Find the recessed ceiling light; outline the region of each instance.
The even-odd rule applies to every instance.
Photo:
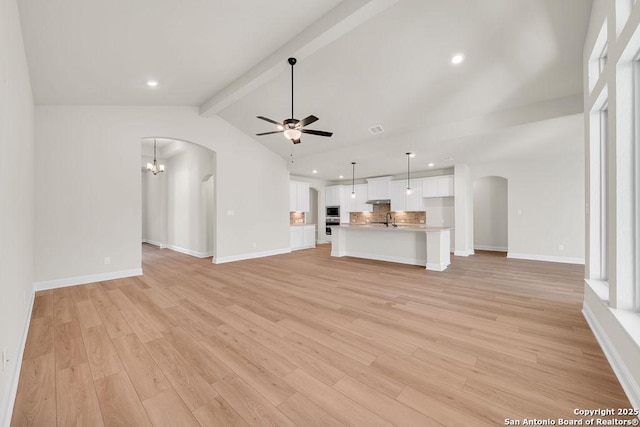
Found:
[[[429,167],[433,167],[434,165],[434,163],[429,163],[428,165]]]
[[[452,64],[457,65],[463,62],[465,58],[464,54],[460,53],[459,53],[452,55],[451,62]]]
[[[317,174],[318,171],[314,169],[312,172],[313,174]]]
[[[149,87],[156,87],[158,86],[158,82],[154,80],[150,80],[146,82]]]
[[[342,174],[341,176],[340,174],[339,179],[343,179],[344,178]]]

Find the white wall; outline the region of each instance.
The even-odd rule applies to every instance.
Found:
[[[289,180],[304,182],[308,182],[311,188],[315,189],[318,193],[318,201],[317,210],[318,214],[317,219],[317,243],[326,243],[329,241],[326,232],[326,206],[325,202],[326,198],[325,187],[327,186],[327,182],[322,180],[299,176],[291,175]],[[311,223],[308,219],[306,223]]]
[[[166,163],[166,171],[168,187],[167,196],[167,241],[168,247],[198,256],[206,256],[208,252],[208,223],[215,220],[215,217],[207,218],[207,200],[203,191],[203,178],[214,174],[214,153],[206,148],[192,144],[186,144],[185,150],[179,154],[168,159]]]
[[[0,287],[2,294],[0,301],[0,350],[7,348],[9,362],[5,373],[0,368],[0,425],[8,425],[17,379],[24,335],[29,316],[33,281],[33,226],[34,210],[33,206],[34,186],[33,102],[17,7],[15,0],[0,0],[0,237]]]
[[[165,172],[154,176],[151,172],[141,171],[142,189],[142,240],[160,246],[166,245],[167,241],[167,176]],[[152,162],[153,158],[144,156],[142,158],[142,166]],[[158,158],[160,164],[166,164],[166,160]]]
[[[507,196],[508,188],[507,179],[492,176],[476,179],[473,183],[474,247],[476,249],[502,251],[506,252],[508,243],[507,239],[508,217]]]
[[[319,192],[314,188],[309,188],[309,211],[305,217],[307,224],[314,224],[318,225],[318,204]]]
[[[35,121],[36,163],[36,279],[41,287],[57,279],[69,282],[73,277],[134,272],[141,267],[141,181],[140,176],[141,138],[153,136],[178,139],[202,145],[216,152],[216,183],[217,207],[216,256],[221,261],[289,251],[288,214],[288,174],[286,162],[218,117],[206,118],[199,116],[197,107],[109,107],[41,106],[36,108]],[[259,207],[267,205],[271,207],[256,214]],[[104,265],[104,257],[111,257],[110,265]]]
[[[457,164],[454,168],[454,195],[455,233],[454,237],[455,247],[454,254],[458,256],[467,256],[473,254],[473,194],[472,179],[470,175],[470,169],[468,165],[464,164]]]
[[[474,165],[471,172],[473,180],[487,176],[499,176],[508,179],[508,256],[531,259],[538,259],[565,262],[583,263],[585,250],[584,227],[584,155],[580,153],[551,158],[538,158]]]

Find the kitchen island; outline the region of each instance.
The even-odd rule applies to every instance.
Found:
[[[425,266],[427,270],[444,271],[450,263],[450,227],[430,227],[418,225],[402,225],[395,227],[382,224],[360,225],[343,224],[339,226],[332,226],[332,245],[331,256],[339,257],[346,256]]]

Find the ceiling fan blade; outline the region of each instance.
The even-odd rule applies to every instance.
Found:
[[[282,124],[281,123],[265,117],[261,116],[257,116],[257,118],[261,119],[266,121],[277,125],[282,126]]]
[[[275,131],[267,132],[256,134],[256,136],[260,136],[274,134],[285,132],[282,130],[278,131]]]
[[[303,133],[310,134],[314,135],[328,137],[330,137],[334,134],[331,132],[321,131],[317,130],[303,129],[299,130]]]
[[[312,115],[309,116],[303,119],[299,122],[297,123],[297,127],[299,128],[304,127],[319,120],[316,116]]]
[[[291,140],[293,144],[298,144],[302,141],[299,139],[295,139]]]

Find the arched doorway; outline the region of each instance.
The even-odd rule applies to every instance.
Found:
[[[142,241],[201,258],[215,256],[215,225],[216,221],[215,200],[215,152],[197,144],[170,138],[142,138],[142,165],[152,162],[154,140],[157,144],[157,162],[164,165],[164,172],[154,175],[143,166],[142,179]]]
[[[506,178],[495,176],[488,176],[476,179],[473,183],[473,218],[474,250],[484,250],[502,252],[506,253],[508,249],[508,182]]]

